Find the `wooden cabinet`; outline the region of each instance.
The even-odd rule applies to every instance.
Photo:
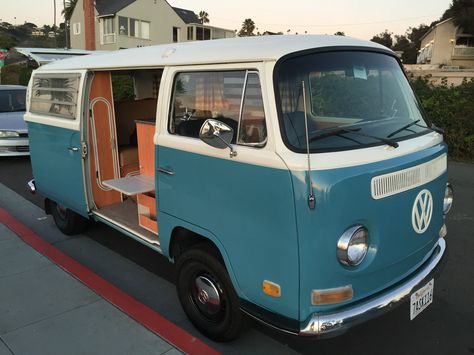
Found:
[[[140,174],[143,175],[154,176],[155,166],[155,148],[153,139],[155,131],[155,124],[147,121],[137,121],[136,124],[137,129],[138,151]]]
[[[148,176],[154,178],[155,174],[155,148],[153,139],[155,131],[155,126],[154,122],[142,121],[136,121],[137,129],[138,152],[140,171],[140,175]],[[158,234],[157,218],[156,213],[156,204],[155,191],[144,194],[138,194],[137,197],[139,226],[153,233]]]

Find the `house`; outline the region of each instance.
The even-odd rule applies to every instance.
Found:
[[[474,35],[463,33],[461,29],[455,25],[453,17],[433,26],[421,39],[421,46],[417,60],[417,64],[426,64],[464,68],[474,68]]]
[[[71,48],[94,50],[112,50],[178,42],[235,37],[235,31],[202,24],[196,14],[190,10],[172,7],[166,0],[78,0],[70,20],[70,38]]]

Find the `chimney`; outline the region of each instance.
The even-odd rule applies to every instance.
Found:
[[[94,0],[84,0],[83,4],[84,10],[84,16],[85,38],[85,50],[95,50],[96,48],[95,22],[95,9]]]

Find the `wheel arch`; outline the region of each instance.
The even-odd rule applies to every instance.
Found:
[[[171,262],[175,262],[180,253],[199,244],[207,244],[212,251],[219,257],[227,271],[235,289],[240,298],[247,299],[240,286],[232,266],[230,258],[224,246],[218,237],[211,232],[207,230],[174,218],[170,216],[165,217],[163,213],[162,216],[170,223],[169,217],[175,220],[173,224],[167,223],[160,224],[160,240],[163,255],[167,256]],[[165,231],[162,227],[169,226]]]

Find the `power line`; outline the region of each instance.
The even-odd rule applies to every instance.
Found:
[[[376,24],[385,23],[391,23],[400,22],[419,19],[428,18],[432,18],[440,14],[436,14],[434,15],[428,15],[415,17],[398,19],[392,20],[382,20],[367,22],[352,23],[328,24],[299,24],[277,23],[268,23],[256,22],[259,26],[263,25],[268,26],[303,27],[320,27],[343,26],[355,26]],[[223,18],[214,16],[213,18],[216,19],[228,21],[235,21],[235,19]]]

